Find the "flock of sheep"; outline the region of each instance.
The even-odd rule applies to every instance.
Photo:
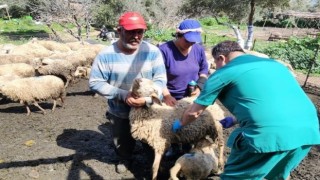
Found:
[[[199,179],[206,178],[211,172],[218,173],[222,172],[225,160],[224,155],[224,146],[223,129],[218,120],[225,118],[226,112],[217,104],[208,107],[204,113],[193,123],[185,127],[176,134],[171,131],[173,120],[181,117],[183,112],[193,101],[195,97],[190,97],[179,100],[178,104],[174,107],[167,106],[153,96],[153,93],[157,94],[156,90],[152,91],[153,85],[151,80],[141,78],[135,80],[132,90],[138,96],[145,97],[149,96],[153,98],[155,103],[149,107],[141,108],[132,108],[130,115],[131,132],[133,137],[137,140],[143,141],[153,148],[155,153],[155,157],[152,168],[152,178],[156,179],[162,156],[172,143],[189,143],[194,144],[192,152],[182,156],[177,160],[175,166],[170,170],[171,179],[178,179],[177,174],[183,175],[188,179]],[[60,43],[52,41],[45,41],[35,39],[25,44],[21,45],[4,44],[0,46],[0,97],[7,98],[25,105],[27,111],[27,115],[30,115],[29,105],[33,104],[45,114],[45,110],[39,106],[38,102],[45,101],[52,99],[53,103],[52,111],[54,111],[58,100],[64,101],[67,86],[77,77],[88,77],[90,71],[90,67],[97,53],[103,49],[104,45],[75,42],[67,43]],[[210,54],[207,59],[212,59]]]
[[[64,43],[60,43],[53,41],[44,41],[35,39],[25,44],[19,45],[5,44],[0,46],[0,94],[5,98],[7,98],[25,105],[27,110],[27,115],[30,115],[29,105],[32,104],[39,108],[45,114],[45,110],[39,106],[38,102],[45,101],[52,99],[53,101],[53,106],[52,111],[54,111],[56,106],[56,100],[60,99],[62,103],[66,93],[66,89],[71,81],[78,77],[86,74],[86,70],[90,67],[96,55],[104,46],[100,44],[92,44],[76,42]]]
[[[61,43],[53,41],[32,39],[30,42],[20,45],[6,44],[0,46],[0,98],[7,98],[24,105],[27,110],[27,115],[31,115],[29,105],[33,104],[37,107],[45,114],[46,112],[38,103],[44,101],[53,100],[52,112],[56,109],[57,99],[63,103],[66,93],[66,89],[77,77],[87,77],[90,73],[90,67],[96,55],[105,46],[100,44],[92,44],[76,42],[65,43]],[[134,138],[146,142],[154,149],[156,155],[153,166],[153,179],[156,179],[162,155],[169,147],[171,143],[180,142],[186,142],[195,144],[192,155],[180,158],[171,172],[172,179],[176,179],[178,171],[188,177],[194,177],[203,178],[208,176],[211,171],[221,172],[224,162],[223,156],[224,142],[221,125],[215,121],[224,118],[224,113],[220,107],[216,104],[209,110],[201,116],[201,120],[175,134],[171,132],[171,125],[174,118],[180,117],[183,111],[194,99],[192,98],[185,98],[175,107],[171,107],[154,103],[151,107],[146,108],[133,108],[130,114],[131,131]],[[138,81],[135,87],[152,89],[152,81],[147,80]],[[202,166],[202,171],[198,167],[195,174],[193,165],[189,163],[190,159],[195,164]],[[216,149],[219,152],[218,157],[215,155]],[[156,122],[160,126],[153,126]],[[151,94],[144,94],[145,97]]]

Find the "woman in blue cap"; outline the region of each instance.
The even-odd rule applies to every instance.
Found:
[[[176,30],[176,39],[165,43],[159,46],[160,50],[162,52],[168,80],[167,83],[167,88],[163,92],[163,100],[167,105],[174,106],[178,100],[188,96],[188,86],[189,82],[193,81],[197,81],[197,89],[190,95],[198,95],[203,85],[207,78],[208,74],[208,65],[207,60],[205,54],[204,47],[200,44],[202,41],[201,35],[202,29],[199,21],[191,19],[187,19],[182,21]],[[177,146],[174,145],[172,149],[166,154],[169,156],[174,155],[171,150],[177,151]]]

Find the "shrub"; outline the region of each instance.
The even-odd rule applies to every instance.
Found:
[[[306,72],[307,71],[311,68],[311,72],[319,74],[320,72],[320,59],[317,51],[319,51],[319,45],[320,39],[318,38],[311,38],[309,37],[301,38],[291,37],[287,42],[275,44],[271,46],[261,49],[262,52],[268,55],[272,58],[277,59],[288,62],[292,65],[294,69],[296,69],[301,70]],[[312,69],[311,67],[312,64]]]

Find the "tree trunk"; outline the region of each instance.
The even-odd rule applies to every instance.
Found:
[[[228,23],[224,23],[220,22],[218,18],[215,16],[214,17],[216,20],[218,24],[228,26],[226,27],[232,28],[236,36],[238,44],[243,48],[244,48],[244,39],[243,39],[238,27],[234,25],[232,25]]]
[[[245,45],[245,49],[251,50],[250,49],[252,48],[253,42],[253,21],[255,10],[255,0],[251,0],[250,5],[251,9],[250,7],[250,12],[248,22],[248,37]]]
[[[60,37],[54,29],[52,28],[51,23],[48,23],[46,24],[48,27],[52,32],[55,36],[55,38],[59,41],[61,41],[61,38]]]
[[[310,60],[309,63],[309,67],[305,81],[303,85],[303,87],[306,87],[307,82],[312,70],[312,68],[316,61],[318,56],[319,49],[319,45],[317,45],[317,47],[315,51],[315,54],[314,59]]]

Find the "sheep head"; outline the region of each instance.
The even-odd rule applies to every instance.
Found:
[[[150,97],[154,100],[152,101],[161,105],[162,104],[160,99],[158,97],[158,91],[155,89],[153,81],[149,79],[143,78],[136,78],[133,83],[132,90],[132,95],[135,97]]]
[[[214,141],[208,136],[205,136],[207,137],[201,139],[196,143],[194,148],[190,151],[196,152],[209,153],[214,151],[215,148],[216,150],[216,145]]]

